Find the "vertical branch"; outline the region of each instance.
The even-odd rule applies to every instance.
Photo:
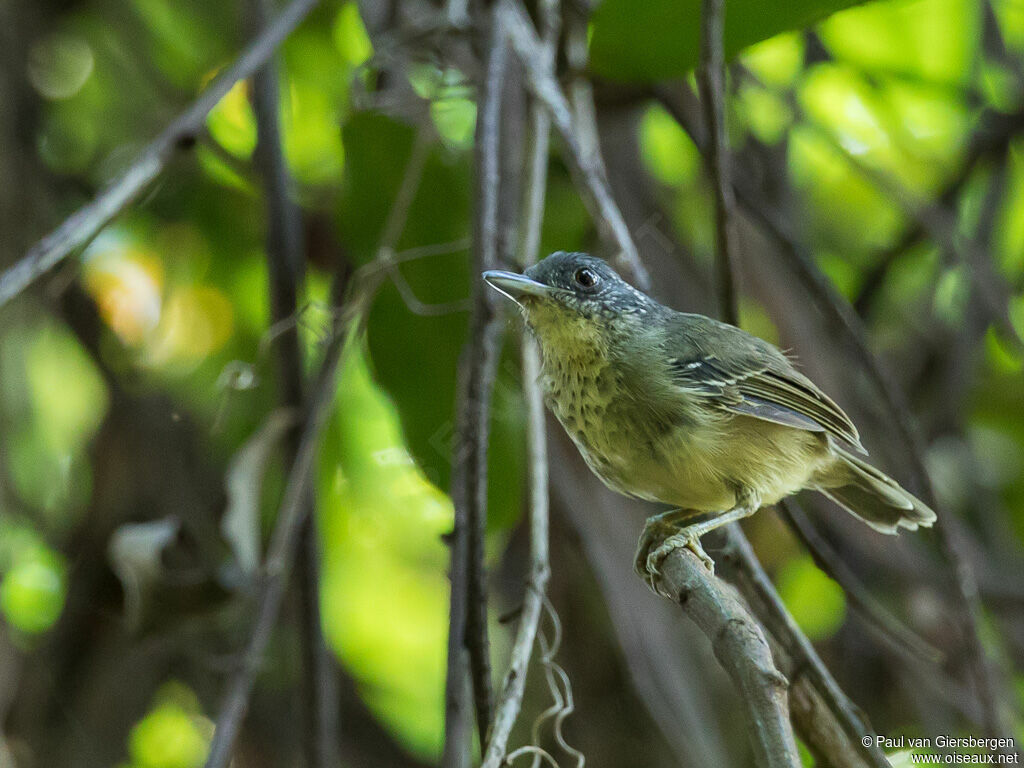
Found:
[[[464,654],[468,653],[475,712],[481,747],[485,745],[491,710],[491,693],[484,542],[487,514],[487,462],[491,395],[500,352],[501,329],[492,293],[476,279],[470,321],[470,336],[460,362],[460,381],[456,420],[452,496],[456,511],[452,548],[450,628],[446,701],[446,728],[443,766],[450,768],[465,764],[469,754],[463,724],[467,718],[464,675],[459,672]],[[490,41],[477,121],[475,149],[477,211],[474,222],[474,256],[471,273],[474,277],[497,264],[498,243],[499,145],[501,102],[507,65],[507,48],[496,13],[492,13]]]
[[[724,0],[702,0],[700,65],[698,69],[698,83],[706,133],[708,138],[706,155],[715,199],[716,233],[716,248],[715,261],[720,310],[725,321],[734,325],[739,325],[738,297],[735,282],[735,266],[731,223],[735,204],[728,153],[725,105],[726,77],[723,44],[725,13]]]
[[[522,610],[507,672],[494,712],[494,717],[481,768],[498,768],[506,754],[508,739],[520,712],[529,665],[538,630],[550,571],[548,547],[549,527],[548,464],[543,396],[539,385],[540,361],[538,349],[527,330],[523,330],[522,374],[527,413],[527,456],[530,548],[529,565]],[[525,194],[523,232],[521,242],[521,260],[524,266],[537,262],[545,201],[550,131],[550,119],[546,109],[534,99],[530,106],[528,144],[530,148]],[[553,69],[559,27],[558,0],[543,0],[540,9],[546,68]]]
[[[258,134],[255,160],[264,182],[267,210],[267,231],[266,254],[268,264],[271,325],[284,329],[273,340],[280,402],[300,413],[304,404],[303,361],[295,315],[304,277],[304,251],[301,227],[301,212],[289,197],[290,180],[282,148],[279,121],[279,76],[276,60],[272,56],[254,78],[252,99]],[[304,502],[301,542],[297,560],[301,618],[302,680],[304,748],[307,768],[331,768],[337,764],[337,688],[333,662],[323,636],[320,609],[320,554],[315,512],[315,492],[311,487]],[[301,434],[298,428],[292,428],[286,442],[286,466],[291,467],[296,460]],[[270,0],[252,0],[253,19],[262,26],[271,9]]]

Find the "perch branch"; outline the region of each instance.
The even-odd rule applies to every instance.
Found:
[[[780,643],[806,678],[810,680],[840,725],[850,744],[855,745],[870,765],[880,768],[888,768],[890,764],[881,749],[872,744],[865,746],[860,739],[873,732],[860,709],[846,696],[807,638],[800,630],[789,613],[742,532],[738,526],[729,526],[726,531],[728,541],[725,559],[735,569],[739,588],[766,627]]]
[[[659,592],[676,601],[710,640],[713,652],[736,686],[745,709],[756,763],[765,768],[796,768],[800,763],[789,719],[787,680],[776,668],[766,639],[761,629],[745,608],[733,589],[710,575],[702,562],[689,550],[677,547],[662,561],[656,583]]]
[[[521,613],[507,673],[494,710],[494,717],[481,768],[498,768],[506,754],[508,740],[521,708],[526,679],[541,617],[550,570],[548,547],[549,525],[548,464],[544,404],[539,382],[540,372],[539,353],[528,332],[524,330],[522,348],[522,380],[527,412],[527,437],[530,553],[529,568]],[[544,106],[534,101],[530,106],[528,175],[525,193],[521,261],[525,267],[537,261],[545,199],[550,131],[550,118]],[[559,29],[558,0],[544,0],[540,8],[546,67],[553,68]]]
[[[32,246],[23,258],[0,275],[0,307],[27,288],[32,282],[58,264],[76,249],[85,245],[107,224],[129,205],[161,172],[173,156],[176,149],[191,146],[200,131],[208,114],[236,82],[250,76],[271,57],[278,46],[316,5],[319,0],[294,0],[291,4],[253,40],[233,64],[222,74],[154,140],[148,145],[121,176],[90,202],[78,209],[49,234]]]
[[[266,255],[268,265],[271,323],[284,329],[275,337],[273,346],[281,404],[300,413],[304,404],[303,359],[297,324],[288,321],[295,316],[304,278],[304,253],[301,212],[289,196],[290,180],[281,142],[279,119],[279,76],[275,57],[271,56],[254,77],[252,98],[258,138],[254,159],[264,182],[267,212]],[[337,763],[337,683],[332,659],[323,638],[320,608],[320,556],[315,511],[315,493],[311,487],[304,503],[298,558],[301,628],[304,749],[308,768],[333,768]],[[286,467],[293,466],[298,452],[300,436],[299,429],[291,429],[286,442]],[[253,0],[250,4],[258,26],[264,26],[272,8],[270,0]]]
[[[536,99],[545,105],[567,149],[567,159],[577,178],[577,184],[587,205],[603,236],[615,244],[619,250],[617,264],[642,288],[649,288],[649,276],[639,257],[635,245],[620,211],[612,195],[596,148],[587,151],[580,142],[578,128],[568,101],[550,69],[544,66],[545,56],[542,43],[526,13],[518,2],[503,0],[497,7],[497,12],[512,47],[524,67],[528,87]]]

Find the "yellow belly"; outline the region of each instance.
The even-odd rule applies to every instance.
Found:
[[[804,487],[817,471],[832,460],[824,438],[819,434],[773,424],[736,414],[719,420],[712,427],[676,427],[659,436],[651,436],[639,430],[629,436],[617,434],[570,433],[588,464],[609,487],[625,494],[682,508],[704,511],[726,511],[737,505],[739,493],[758,499],[761,505],[772,504]]]

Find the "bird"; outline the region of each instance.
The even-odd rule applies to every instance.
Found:
[[[701,548],[700,537],[717,527],[739,520],[806,488],[818,491],[874,529],[886,535],[933,525],[935,512],[868,461],[857,429],[847,414],[775,346],[735,326],[701,315],[677,311],[660,303],[623,280],[605,260],[584,253],[556,252],[520,273],[489,269],[482,274],[486,283],[517,305],[542,354],[541,381],[546,403],[596,476],[610,489],[627,496],[669,505],[672,509],[649,516],[639,540],[634,567],[653,589],[660,562],[676,547],[690,548],[713,573],[715,563]]]

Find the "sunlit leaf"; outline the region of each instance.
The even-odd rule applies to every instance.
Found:
[[[257,131],[255,119],[249,98],[249,81],[242,80],[236,83],[208,115],[206,123],[211,136],[226,150],[233,155],[240,158],[247,158],[251,156],[257,142]]]
[[[207,753],[209,738],[202,731],[196,717],[176,704],[168,702],[157,706],[135,725],[129,737],[129,750],[133,763],[133,768],[197,768],[203,764]]]
[[[845,596],[841,587],[819,570],[809,556],[803,556],[785,563],[778,575],[778,588],[780,595],[799,626],[812,640],[832,636],[845,619]]]
[[[977,29],[980,22],[980,8],[970,0],[923,0],[919,2],[869,3],[832,16],[820,28],[821,38],[837,58],[870,71],[902,72],[910,76],[939,83],[960,83],[969,76],[971,58],[978,39]]]
[[[59,616],[63,608],[66,590],[65,565],[58,554],[46,548],[40,547],[31,550],[15,560],[0,582],[0,607],[7,622],[20,631],[30,634],[43,633],[52,626]]]
[[[784,87],[790,86],[801,72],[804,62],[804,42],[803,35],[799,33],[787,33],[769,39],[748,48],[742,55],[742,62],[761,82],[769,86]]]
[[[333,37],[338,50],[349,64],[356,66],[364,64],[373,54],[373,48],[359,14],[357,2],[347,2],[339,10],[332,28]]]
[[[656,178],[667,184],[678,184],[693,179],[700,167],[699,153],[692,141],[676,120],[660,106],[652,106],[645,111],[640,126],[641,153],[646,166]]]

